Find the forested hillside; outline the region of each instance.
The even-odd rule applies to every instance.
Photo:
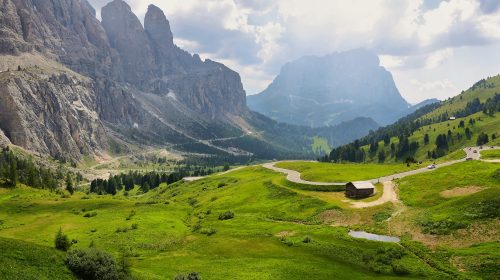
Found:
[[[376,161],[380,162],[393,161],[409,161],[430,159],[434,160],[445,156],[454,157],[460,157],[464,154],[456,151],[466,146],[490,144],[494,145],[499,143],[498,137],[500,132],[500,75],[478,81],[470,88],[459,95],[442,102],[428,105],[401,119],[394,124],[381,128],[367,136],[333,150],[329,156],[322,157],[322,161],[350,161],[355,162]]]

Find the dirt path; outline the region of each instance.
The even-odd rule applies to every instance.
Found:
[[[395,189],[395,185],[393,181],[386,181],[384,182],[383,183],[383,192],[382,196],[378,199],[374,201],[367,202],[359,201],[355,201],[351,202],[351,207],[354,208],[366,208],[376,206],[383,204],[387,202],[399,202],[399,200]]]

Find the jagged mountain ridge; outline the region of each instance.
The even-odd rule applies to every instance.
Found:
[[[299,128],[291,129],[269,124],[270,120],[254,114],[246,107],[246,99],[239,74],[219,63],[209,60],[202,61],[198,55],[191,55],[174,44],[169,22],[163,12],[154,5],[149,6],[143,25],[123,0],[114,0],[102,9],[102,23],[97,20],[95,10],[84,0],[0,0],[0,56],[0,86],[2,98],[12,101],[0,103],[0,115],[0,128],[12,143],[32,151],[66,159],[81,159],[82,155],[106,153],[110,137],[122,143],[164,147],[189,152],[247,156],[265,150],[275,158],[281,154],[305,156],[309,151],[307,141],[316,131],[310,130],[306,133],[295,133]],[[14,137],[15,132],[29,137]]]
[[[391,73],[381,66],[379,59],[375,54],[362,49],[358,49],[319,57],[315,56],[309,56],[290,62],[283,66],[280,73],[268,87],[262,93],[248,97],[248,105],[251,109],[264,114],[276,120],[294,124],[317,126],[333,125],[359,117],[366,117],[374,119],[379,124],[389,124],[412,111],[411,107],[400,94],[393,80]]]

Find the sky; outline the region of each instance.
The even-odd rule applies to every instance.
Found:
[[[444,99],[458,94],[480,79],[500,74],[500,0],[303,0],[127,0],[133,11],[142,21],[150,3],[161,8],[169,19],[176,44],[189,52],[221,62],[240,73],[247,94],[257,94],[269,85],[285,63],[307,55],[322,55],[360,48],[368,49],[378,55],[382,65],[392,73],[398,88],[407,102],[414,103],[430,98]],[[96,8],[99,18],[99,10],[109,0],[87,0]]]

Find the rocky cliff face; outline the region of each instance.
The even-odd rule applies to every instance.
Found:
[[[174,45],[169,23],[163,12],[156,6],[150,5],[146,14],[144,28],[136,16],[125,2],[121,0],[116,0],[106,5],[102,10],[102,24],[108,35],[111,47],[117,51],[121,59],[125,81],[134,85],[140,90],[161,95],[174,95],[191,109],[212,119],[225,118],[227,114],[238,115],[246,113],[246,95],[243,89],[239,75],[225,66],[209,60],[201,61],[198,55],[191,55]]]
[[[0,0],[0,56],[8,57],[10,63],[0,63],[0,71],[12,70],[22,64],[22,71],[1,72],[1,108],[0,128],[13,143],[37,152],[46,153],[53,156],[78,159],[83,154],[98,152],[106,146],[106,126],[130,141],[144,141],[155,144],[180,143],[192,143],[212,147],[203,139],[219,138],[225,136],[236,136],[242,134],[240,126],[232,119],[248,113],[244,91],[238,74],[221,64],[208,60],[202,61],[198,55],[191,55],[174,45],[169,23],[163,12],[155,6],[150,6],[146,15],[144,28],[125,1],[115,0],[102,9],[102,23],[96,19],[94,9],[84,0]]]
[[[321,57],[305,57],[287,64],[282,69],[280,73],[268,88],[260,94],[247,98],[250,108],[283,122],[315,126],[332,125],[359,117],[369,117],[381,124],[388,124],[402,116],[409,105],[401,96],[393,80],[391,73],[381,67],[377,56],[365,50],[355,50]]]
[[[106,146],[105,131],[95,110],[95,95],[91,81],[74,74],[62,72],[58,73],[44,74],[40,68],[36,67],[19,71],[12,71],[0,73],[0,130],[15,144],[35,152],[53,155],[54,157],[67,160],[80,158],[82,154],[92,154],[100,151],[104,151]]]

